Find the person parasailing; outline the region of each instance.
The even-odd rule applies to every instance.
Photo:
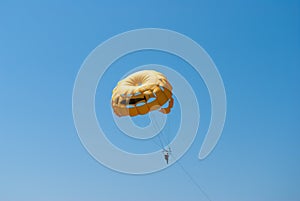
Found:
[[[167,164],[169,163],[169,157],[171,153],[171,150],[169,146],[168,150],[166,149],[163,150],[164,158]]]

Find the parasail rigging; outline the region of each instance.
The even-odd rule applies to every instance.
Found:
[[[149,112],[157,110],[165,115],[170,113],[174,103],[174,100],[172,96],[172,87],[166,76],[159,72],[152,70],[143,70],[134,73],[119,81],[117,85],[113,90],[112,94],[111,105],[115,114],[120,117],[127,116],[135,116],[148,114]],[[167,149],[164,145],[165,143],[163,139],[158,135],[159,141],[164,154],[164,158],[168,165],[169,159],[169,155],[171,150],[169,146]],[[158,127],[156,120],[153,118],[153,123],[154,127]],[[163,106],[168,105],[165,107]]]

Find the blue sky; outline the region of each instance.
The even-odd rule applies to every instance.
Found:
[[[227,95],[227,117],[222,137],[213,152],[203,161],[198,160],[197,156],[209,123],[210,115],[210,107],[208,93],[200,77],[196,76],[189,80],[200,100],[201,120],[197,138],[188,152],[179,160],[213,201],[233,200],[246,201],[260,200],[264,201],[299,200],[300,173],[299,118],[300,86],[299,82],[300,52],[300,1],[277,2],[273,1],[252,1],[246,4],[239,1],[188,1],[184,2],[174,1],[133,1],[129,3],[125,1],[51,1],[44,3],[37,1],[1,1],[0,6],[0,85],[1,92],[0,107],[1,114],[0,118],[0,200],[12,201],[27,200],[56,200],[60,201],[99,200],[115,201],[122,200],[179,200],[206,200],[203,195],[176,164],[162,171],[150,175],[134,176],[115,172],[103,166],[92,158],[82,145],[77,135],[72,116],[72,90],[77,73],[83,61],[92,50],[102,42],[117,34],[134,29],[152,27],[170,29],[186,35],[201,45],[213,59],[223,79]],[[194,70],[171,55],[150,51],[130,55],[115,63],[99,85],[98,89],[105,87],[103,92],[97,91],[96,100],[102,101],[109,100],[108,93],[127,69],[149,63],[161,63],[172,67],[187,77],[194,74]],[[128,146],[130,142],[123,143],[124,138],[110,137],[115,143],[138,152],[143,152],[140,147],[136,148]],[[101,124],[101,105],[95,107]],[[116,132],[116,128],[107,124],[106,130]],[[115,70],[126,64],[123,72]],[[111,115],[108,111],[103,115]]]

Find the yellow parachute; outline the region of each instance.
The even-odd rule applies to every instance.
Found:
[[[124,79],[118,82],[112,93],[112,98],[111,103],[115,114],[119,116],[131,116],[142,115],[146,114],[151,111],[160,109],[159,111],[165,114],[168,114],[173,106],[174,101],[172,97],[172,87],[166,77],[162,73],[152,70],[144,70],[133,73]],[[163,105],[167,103],[168,101],[168,105],[166,108],[162,108]]]

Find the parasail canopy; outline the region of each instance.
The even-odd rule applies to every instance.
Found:
[[[168,114],[173,106],[174,101],[172,97],[172,87],[165,75],[159,72],[152,70],[143,70],[134,73],[128,76],[124,79],[119,81],[117,85],[114,89],[112,93],[112,98],[111,102],[114,113],[119,116],[130,116],[143,115],[149,113],[150,111],[157,110],[165,114]],[[164,108],[161,107],[167,103],[168,103],[168,106]]]

